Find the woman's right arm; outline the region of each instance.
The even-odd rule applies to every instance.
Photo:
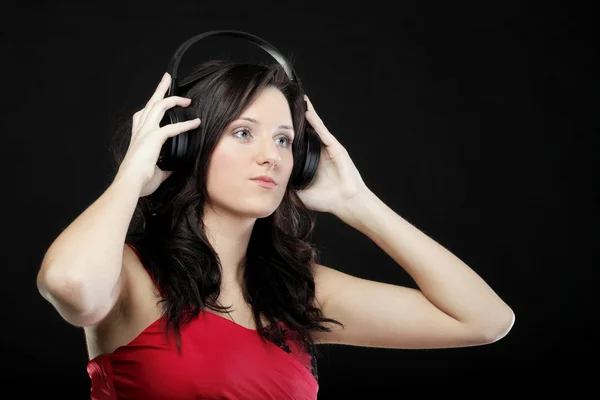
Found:
[[[42,296],[52,304],[66,321],[79,327],[95,325],[107,316],[120,299],[126,286],[126,272],[123,266],[123,258],[126,234],[139,198],[150,195],[171,175],[173,171],[163,171],[156,165],[161,148],[167,139],[200,126],[199,118],[160,126],[166,111],[173,107],[189,107],[191,99],[178,96],[164,97],[172,79],[167,72],[144,108],[132,116],[132,134],[129,146],[115,178],[106,191],[61,233],[47,250],[37,277],[37,286]]]
[[[55,307],[58,312],[67,322],[80,327],[94,325],[101,321],[109,313],[120,298],[125,285],[124,272],[122,268],[126,234],[141,191],[141,180],[118,175],[105,192],[69,225],[55,240],[46,252],[37,276],[37,284],[40,294]]]

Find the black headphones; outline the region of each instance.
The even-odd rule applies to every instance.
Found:
[[[289,63],[282,54],[271,45],[262,39],[248,33],[230,30],[220,30],[203,33],[195,36],[182,43],[175,52],[169,62],[167,72],[172,76],[171,84],[167,92],[166,97],[177,95],[179,89],[199,80],[210,74],[218,69],[197,72],[179,81],[177,76],[179,63],[184,53],[191,45],[204,38],[212,35],[229,36],[244,38],[268,52],[283,68],[289,79],[297,83],[302,94],[304,93],[298,77]],[[307,120],[305,129],[306,133],[306,138],[298,150],[299,158],[295,160],[290,180],[293,187],[300,190],[309,185],[315,176],[319,162],[321,147],[321,141],[318,135]],[[167,139],[161,149],[157,164],[162,170],[173,171],[191,157],[191,152],[189,136],[189,130]],[[167,110],[159,126],[181,122],[192,119],[184,108],[176,106]]]

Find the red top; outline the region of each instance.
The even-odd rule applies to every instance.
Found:
[[[250,399],[254,400],[271,399],[281,400],[288,399],[301,400],[316,399],[319,387],[315,361],[295,332],[286,329],[286,325],[281,321],[276,327],[285,331],[286,342],[280,344],[270,341],[262,342],[257,332],[211,312],[206,311],[181,328],[181,354],[178,353],[173,338],[167,343],[163,328],[164,318],[157,319],[128,344],[117,348],[114,352],[99,355],[88,362],[87,369],[91,382],[91,400],[164,399]],[[269,326],[269,331],[276,328]]]

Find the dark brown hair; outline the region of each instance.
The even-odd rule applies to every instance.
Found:
[[[221,277],[220,260],[205,235],[202,220],[204,203],[210,201],[206,187],[206,174],[212,152],[221,134],[232,121],[238,118],[265,87],[275,87],[283,93],[289,103],[296,135],[293,144],[294,163],[298,162],[299,146],[305,138],[304,100],[297,84],[289,79],[279,64],[269,65],[245,64],[223,61],[210,61],[194,67],[193,72],[218,67],[216,71],[194,84],[181,95],[192,99],[192,105],[187,108],[201,118],[202,124],[196,129],[189,132],[196,153],[190,162],[175,172],[152,194],[139,200],[129,228],[127,241],[137,249],[145,266],[150,270],[164,294],[166,323],[165,332],[168,338],[170,328],[175,335],[177,347],[180,351],[180,326],[195,317],[206,307],[218,311],[227,311],[227,307],[215,304],[220,292]],[[261,313],[273,324],[281,321],[298,333],[313,354],[315,349],[311,331],[332,331],[322,322],[342,323],[324,317],[320,307],[314,307],[315,287],[313,268],[318,256],[318,250],[306,240],[314,228],[315,216],[301,201],[294,188],[289,185],[280,205],[269,217],[257,219],[251,235],[243,268],[243,296],[252,308],[258,332],[263,340],[267,338],[260,317]],[[131,135],[131,117],[115,133],[112,150],[116,171],[125,155]]]

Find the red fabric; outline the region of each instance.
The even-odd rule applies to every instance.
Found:
[[[163,331],[164,318],[156,320],[127,345],[117,348],[114,352],[100,355],[88,362],[87,369],[91,382],[91,400],[168,399],[174,400],[181,399],[277,399],[316,400],[319,387],[315,371],[311,366],[314,361],[302,345],[302,341],[281,323],[275,328],[284,330],[287,341],[280,346],[270,341],[262,342],[257,332],[211,312],[202,312],[195,320],[181,328],[182,352],[178,354],[173,337],[168,344]]]

